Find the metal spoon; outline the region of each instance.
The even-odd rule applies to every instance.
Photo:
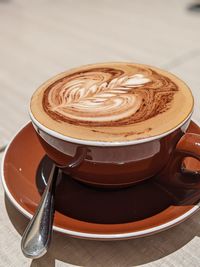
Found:
[[[46,253],[50,242],[52,232],[53,218],[54,217],[55,187],[56,179],[58,175],[59,169],[55,164],[53,164],[48,181],[47,185],[44,192],[40,203],[34,215],[28,225],[22,237],[21,246],[22,251],[25,256],[33,259],[41,257]]]
[[[23,253],[26,257],[34,259],[42,257],[47,251],[50,243],[52,232],[54,213],[55,193],[56,181],[59,174],[63,168],[67,168],[71,169],[76,167],[81,164],[85,157],[86,153],[86,148],[79,147],[76,152],[76,154],[74,158],[67,166],[63,167],[59,167],[53,164],[48,181],[47,185],[41,199],[41,201],[34,215],[28,225],[22,237],[21,248]]]

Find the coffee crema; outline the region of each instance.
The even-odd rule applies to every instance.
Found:
[[[98,141],[123,141],[139,139],[157,135],[164,133],[174,128],[182,122],[192,112],[193,106],[193,98],[191,93],[186,84],[172,74],[150,66],[137,64],[125,63],[105,63],[85,66],[62,73],[44,83],[33,95],[31,101],[31,111],[36,120],[48,128],[69,137],[85,140]]]

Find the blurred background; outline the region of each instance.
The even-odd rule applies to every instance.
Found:
[[[60,0],[56,1],[50,0],[36,0],[32,1],[22,0],[0,0],[0,136],[9,139],[25,122],[29,120],[28,113],[29,100],[33,92],[39,85],[52,76],[67,69],[84,64],[107,61],[127,61],[150,64],[170,71],[182,78],[191,88],[195,97],[196,104],[194,118],[200,122],[200,115],[198,108],[200,101],[199,97],[200,83],[200,2],[193,0],[170,0],[166,1],[156,0],[99,0]]]

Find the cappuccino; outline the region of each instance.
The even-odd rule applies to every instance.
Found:
[[[169,131],[177,126],[185,120],[191,114],[193,107],[193,98],[191,92],[185,83],[172,74],[154,67],[145,65],[126,63],[105,63],[85,66],[61,73],[46,82],[33,94],[30,105],[31,113],[37,121],[46,127],[65,136],[77,139],[95,141],[120,142],[145,138],[159,135]]]

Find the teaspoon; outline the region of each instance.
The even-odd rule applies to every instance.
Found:
[[[47,251],[50,243],[52,233],[54,213],[55,209],[55,194],[56,182],[57,178],[61,172],[62,169],[71,169],[76,167],[80,165],[84,159],[86,155],[87,150],[83,147],[79,147],[76,152],[76,154],[74,158],[68,165],[64,167],[53,164],[45,190],[43,194],[39,205],[35,213],[29,223],[23,234],[21,242],[21,249],[23,253],[26,257],[34,259],[42,257]]]

